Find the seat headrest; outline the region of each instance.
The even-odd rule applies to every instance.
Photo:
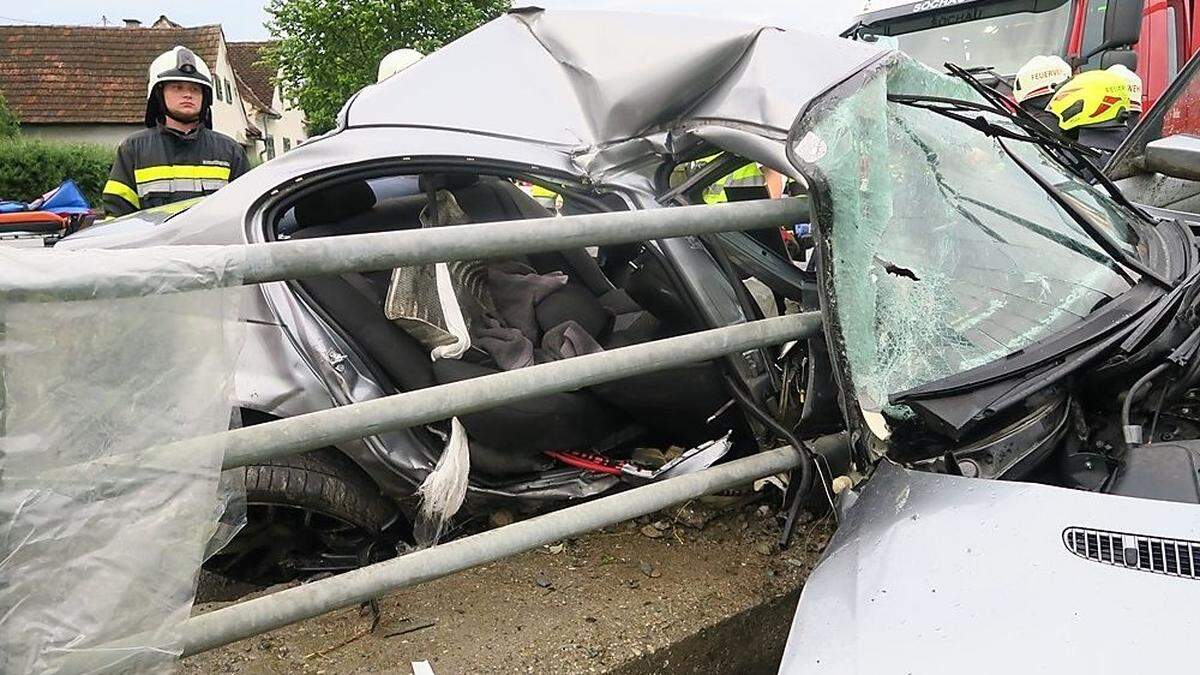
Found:
[[[376,195],[365,180],[356,180],[337,184],[324,188],[304,197],[295,205],[295,215],[297,226],[301,228],[336,222],[372,209],[376,203]]]
[[[471,186],[479,182],[479,175],[455,173],[453,174],[423,174],[419,176],[419,187],[423,193],[432,190],[446,189],[451,191]]]

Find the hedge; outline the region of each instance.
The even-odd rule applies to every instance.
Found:
[[[71,144],[50,142],[37,139],[17,137],[0,140],[0,200],[29,201],[52,189],[68,178],[74,180],[94,207],[100,207],[102,191],[115,156],[115,149],[93,144]]]
[[[16,117],[12,112],[2,92],[0,92],[0,138],[9,138],[17,136],[19,132],[19,123]]]

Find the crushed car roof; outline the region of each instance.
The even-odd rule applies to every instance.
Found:
[[[759,135],[782,138],[800,111],[814,98],[887,52],[879,47],[832,37],[694,16],[669,16],[632,12],[524,9],[514,10],[467,35],[384,82],[365,88],[347,105],[345,123],[349,128],[380,125],[452,129],[549,145],[574,154],[590,154],[610,146],[699,125],[750,126]]]

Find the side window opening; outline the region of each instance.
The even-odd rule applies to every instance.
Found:
[[[355,350],[378,377],[400,391],[474,377],[599,350],[612,349],[701,329],[695,310],[651,245],[641,242],[618,251],[574,249],[513,255],[503,260],[462,261],[446,265],[456,292],[453,300],[429,287],[427,266],[296,280],[293,285],[351,339]],[[513,439],[510,411],[500,408],[461,419],[472,442],[504,452],[524,452],[581,447],[603,450],[596,439],[623,438],[618,432],[639,424],[672,443],[687,447],[714,422],[712,416],[728,399],[720,374],[711,364],[697,364],[672,373],[561,395],[571,409],[537,424],[531,438]],[[345,178],[296,195],[272,225],[281,238],[297,239],[420,228],[427,203],[426,187],[437,186],[439,214],[453,217],[447,224],[542,218],[551,214],[511,178],[460,174],[429,174]],[[512,321],[501,305],[524,300],[525,293],[500,293],[512,276],[535,277],[538,287],[553,286],[532,302],[533,323]],[[445,333],[461,330],[435,317],[447,315],[447,301],[461,309],[470,338],[468,349],[456,358],[429,358],[440,342]],[[570,193],[574,186],[563,186],[564,208],[611,207],[604,195]],[[687,392],[663,404],[660,393],[687,377]],[[446,193],[454,199],[454,208],[447,208]]]
[[[672,168],[668,183],[672,192],[682,189],[672,200],[680,204],[711,204],[770,199],[774,190],[781,196],[796,196],[804,193],[801,186],[760,165],[732,155],[726,153],[710,155],[696,160],[681,163]],[[804,261],[812,247],[810,223],[796,223],[788,227],[753,231],[746,233],[763,246],[782,258],[796,262]],[[710,175],[704,175],[714,163],[720,163],[723,167]],[[773,187],[768,188],[768,182],[776,181]],[[693,186],[687,183],[698,178]]]

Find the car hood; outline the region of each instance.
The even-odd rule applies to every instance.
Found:
[[[1186,651],[1200,623],[1195,609],[1200,601],[1200,580],[1089,560],[1066,546],[1069,527],[1175,540],[1200,541],[1200,509],[1194,505],[1103,495],[1041,485],[914,472],[884,462],[863,488],[803,590],[780,670],[786,673],[900,673],[1151,672],[1187,663]],[[1191,548],[1193,559],[1200,564],[1200,548]]]

